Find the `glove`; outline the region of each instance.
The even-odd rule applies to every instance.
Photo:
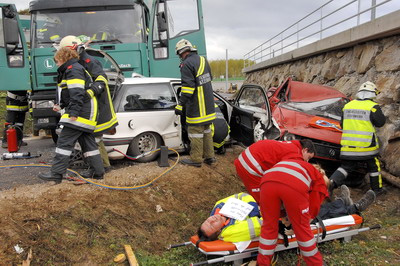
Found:
[[[182,106],[178,104],[178,105],[175,106],[175,113],[176,115],[180,115],[183,116],[184,115],[182,109],[183,111],[183,107]]]

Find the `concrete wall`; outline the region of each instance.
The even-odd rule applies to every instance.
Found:
[[[277,86],[289,76],[293,76],[300,81],[330,86],[336,88],[349,96],[354,97],[360,85],[367,80],[374,82],[381,91],[376,100],[380,105],[387,118],[387,122],[383,128],[378,129],[378,134],[381,141],[381,154],[387,170],[396,176],[400,176],[400,56],[400,12],[391,13],[389,18],[378,20],[371,24],[371,22],[345,32],[344,35],[349,35],[347,44],[342,43],[334,38],[330,38],[319,42],[326,43],[336,43],[330,48],[323,49],[323,44],[312,45],[307,48],[301,48],[290,53],[293,58],[288,59],[286,55],[282,55],[281,62],[271,60],[247,70],[245,83],[256,83],[268,88],[272,86]],[[379,31],[383,27],[382,23],[386,20],[390,22],[390,31],[384,29],[384,33]],[[371,36],[365,32],[375,32],[375,37]],[[311,46],[314,47],[308,54],[303,51],[308,50]],[[317,52],[318,47],[325,51]],[[356,42],[354,36],[360,36]],[[398,17],[392,17],[393,13]]]

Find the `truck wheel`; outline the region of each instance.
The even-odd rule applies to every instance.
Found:
[[[161,138],[158,134],[150,132],[144,132],[135,137],[131,142],[128,148],[127,153],[129,156],[133,156],[134,157],[144,153],[158,149],[161,145]],[[149,162],[154,160],[158,157],[159,153],[159,151],[158,151],[145,156],[140,158],[135,161],[140,162]]]
[[[56,134],[56,129],[51,129],[51,133],[52,139],[55,144],[57,144],[58,136],[57,132]]]

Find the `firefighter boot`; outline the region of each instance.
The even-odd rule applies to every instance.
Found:
[[[216,163],[216,161],[217,161],[215,157],[211,157],[213,158],[208,158],[204,159],[204,163],[209,164],[207,165],[212,165]]]
[[[372,190],[368,190],[359,201],[355,203],[355,208],[356,206],[357,211],[361,212],[367,209],[367,207],[371,205],[375,200],[376,198],[375,192]]]
[[[353,201],[350,196],[350,192],[349,188],[345,185],[343,185],[340,187],[340,191],[337,197],[337,198],[342,200],[346,206],[348,206],[353,205]]]
[[[46,181],[53,181],[57,184],[61,183],[62,181],[62,175],[58,174],[54,174],[50,172],[46,172],[48,173],[39,173],[38,177],[43,180]]]
[[[104,173],[102,174],[96,174],[94,169],[90,168],[87,170],[83,171],[80,175],[85,178],[102,179],[104,178]]]
[[[182,159],[180,162],[185,165],[197,167],[201,167],[202,163],[200,161],[199,163],[195,162],[190,159]]]

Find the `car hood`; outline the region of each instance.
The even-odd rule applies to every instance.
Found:
[[[339,91],[333,88],[319,85],[295,81],[291,81],[289,84],[290,88],[290,93],[289,97],[290,101],[299,102],[311,102],[316,101],[333,98],[345,98],[346,95]]]

